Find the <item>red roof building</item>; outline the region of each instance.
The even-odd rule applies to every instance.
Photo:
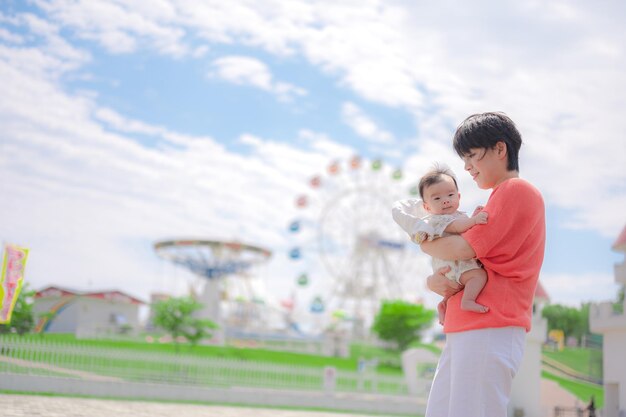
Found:
[[[613,251],[625,252],[626,254],[626,226],[625,226],[620,234],[617,239],[612,246]]]
[[[549,302],[550,298],[547,292],[542,285],[540,281],[538,281],[535,293],[535,299],[540,300],[545,302]]]
[[[53,286],[50,286],[36,292],[34,298],[60,297],[77,296],[116,301],[116,302],[142,305],[146,303],[136,298],[122,292],[115,290],[110,291],[86,292]]]
[[[35,292],[33,310],[40,318],[35,328],[36,332],[65,333],[72,333],[82,337],[88,337],[127,332],[139,327],[139,306],[147,304],[141,300],[117,290],[107,291],[87,292],[54,286],[50,286]]]

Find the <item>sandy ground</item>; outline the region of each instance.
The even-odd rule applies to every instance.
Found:
[[[20,395],[0,394],[0,416],[5,417],[32,417],[36,416],[55,417],[353,417],[366,416],[362,414],[354,414],[313,411],[288,410],[261,408],[220,406],[136,401],[106,400],[65,397],[52,397],[28,395]]]
[[[0,417],[32,417],[36,416],[55,417],[353,417],[366,416],[366,414],[317,411],[289,410],[279,409],[170,403],[97,399],[66,397],[54,397],[31,395],[0,394]],[[542,379],[542,408],[544,417],[552,416],[554,407],[558,406],[565,407],[585,406],[570,393],[560,388],[554,381]]]

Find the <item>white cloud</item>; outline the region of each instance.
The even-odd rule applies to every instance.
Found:
[[[395,142],[393,135],[389,132],[380,128],[368,117],[364,113],[360,108],[353,103],[348,102],[343,104],[342,109],[342,114],[344,122],[350,126],[357,134],[371,142],[381,144],[391,144]]]
[[[307,143],[310,148],[321,153],[321,154],[326,156],[327,160],[343,159],[347,159],[357,153],[357,150],[351,147],[342,144],[332,139],[325,134],[311,131],[307,129],[303,129],[298,132],[298,139],[302,142]]]
[[[616,59],[616,60],[622,57],[625,51],[621,45],[610,39],[602,38],[591,38],[583,41],[583,48],[587,50],[591,54],[595,54],[603,58]]]
[[[613,275],[596,273],[576,274],[548,274],[542,273],[540,280],[549,295],[551,304],[560,304],[578,307],[581,303],[592,302],[596,303],[615,300],[618,294],[619,286],[615,283]]]
[[[148,292],[155,289],[174,291],[180,283],[165,283],[149,244],[160,238],[199,237],[229,240],[242,239],[246,242],[262,242],[265,247],[276,252],[276,266],[272,266],[272,279],[292,281],[293,277],[285,265],[287,245],[284,228],[294,206],[293,201],[306,187],[307,179],[336,156],[349,154],[348,149],[315,132],[303,133],[299,141],[310,141],[303,149],[250,135],[240,139],[251,148],[247,156],[230,152],[210,137],[191,136],[127,117],[109,108],[96,105],[97,97],[74,96],[63,91],[55,81],[40,75],[48,65],[49,52],[31,71],[19,71],[21,62],[0,60],[0,75],[6,87],[0,99],[0,123],[4,126],[0,146],[0,187],[6,198],[0,210],[0,216],[7,220],[0,237],[4,241],[15,241],[33,249],[28,271],[28,280],[35,289],[54,282],[84,290],[105,283],[108,288],[121,288],[147,300]],[[152,148],[140,145],[128,134],[154,137],[177,146]],[[5,56],[16,56],[8,48]]]
[[[56,78],[63,74],[76,69],[88,62],[91,58],[89,53],[73,46],[62,37],[59,32],[59,27],[32,14],[25,13],[9,19],[12,28],[20,28],[26,31],[29,35],[18,35],[11,31],[2,28],[4,36],[9,42],[17,44],[11,47],[0,44],[0,59],[10,63],[12,67],[23,72],[36,73],[38,78]],[[40,42],[38,48],[24,46],[28,38],[37,38]]]
[[[151,2],[148,8],[147,3],[137,2],[130,4],[98,0],[79,3],[71,2],[64,0],[55,0],[48,2],[39,1],[38,5],[52,18],[64,26],[74,28],[76,36],[99,43],[111,53],[130,53],[145,44],[163,54],[179,57],[189,54],[192,50],[183,42],[185,31],[172,22],[176,19],[176,7],[169,2],[163,1]]]
[[[24,38],[22,36],[12,33],[5,29],[0,27],[0,40],[2,40],[11,43],[19,44],[24,42]]]
[[[125,132],[134,133],[138,133],[150,135],[158,135],[164,132],[163,128],[151,126],[139,121],[128,119],[111,109],[105,108],[100,108],[94,113],[95,117],[109,125],[115,129]]]
[[[256,59],[242,56],[229,56],[217,59],[212,64],[212,69],[208,76],[215,77],[240,85],[248,85],[271,93],[275,95],[282,101],[291,101],[296,96],[302,96],[307,94],[306,90],[284,82],[273,81],[273,76],[266,64]]]

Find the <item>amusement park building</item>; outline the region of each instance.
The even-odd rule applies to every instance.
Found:
[[[33,309],[35,315],[39,318],[36,328],[36,332],[61,333],[73,333],[79,336],[92,336],[104,334],[112,334],[139,328],[139,308],[144,302],[127,294],[117,291],[82,292],[64,288],[49,286],[35,293]]]
[[[621,417],[626,416],[626,361],[624,361],[624,353],[626,349],[626,300],[624,300],[621,308],[612,302],[606,302],[598,304],[594,304],[590,310],[590,325],[592,332],[603,334],[603,367],[604,389],[604,408],[603,417]],[[626,285],[626,260],[614,266],[615,282],[622,285]],[[612,247],[614,251],[626,254],[626,228],[625,226],[620,235]]]
[[[517,416],[519,415],[528,417],[537,416],[545,416],[549,415],[546,411],[542,409],[541,376],[541,346],[545,341],[547,333],[547,321],[542,316],[542,309],[549,301],[549,297],[547,293],[540,282],[538,282],[534,298],[532,316],[531,330],[526,336],[526,343],[523,359],[517,374],[513,382],[511,397],[509,404],[508,416]]]

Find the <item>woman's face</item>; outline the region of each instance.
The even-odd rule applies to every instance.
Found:
[[[503,177],[502,163],[503,161],[502,157],[504,154],[504,163],[506,163],[506,145],[502,142],[498,142],[495,147],[490,149],[480,148],[471,148],[467,154],[463,158],[465,168],[476,182],[479,188],[484,189],[492,189],[502,181]]]

